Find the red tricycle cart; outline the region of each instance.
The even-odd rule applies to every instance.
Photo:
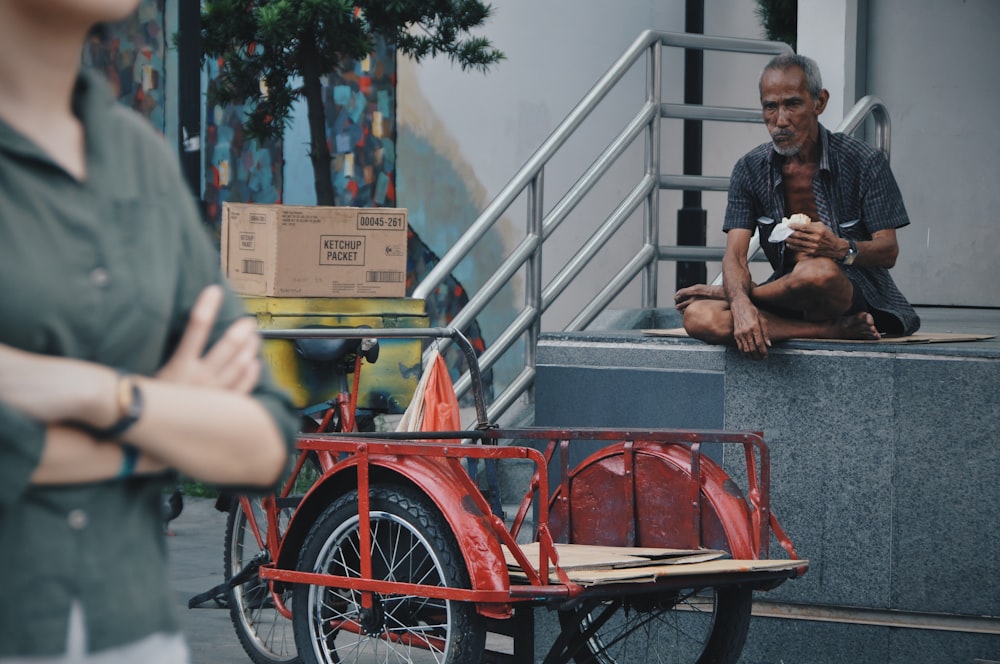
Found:
[[[768,450],[760,433],[728,431],[502,428],[489,424],[474,350],[457,329],[435,328],[374,330],[264,330],[267,338],[425,337],[450,339],[464,351],[471,375],[478,422],[473,430],[445,432],[369,433],[346,432],[300,434],[296,465],[281,493],[261,499],[239,498],[227,531],[227,567],[234,623],[248,653],[256,662],[436,662],[441,663],[520,662],[635,663],[660,662],[737,662],[748,631],[753,591],[768,590],[807,570],[770,511]],[[505,464],[530,465],[525,486],[502,502],[518,506],[505,516],[498,508],[497,483],[480,484]],[[702,450],[709,442],[736,449],[745,478],[738,482]],[[568,450],[584,441],[598,441],[597,451],[570,468]],[[772,532],[788,558],[768,559]],[[539,609],[551,618],[536,626]],[[553,634],[543,645],[535,634]]]

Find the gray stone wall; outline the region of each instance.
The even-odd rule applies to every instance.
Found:
[[[542,395],[541,388],[556,390],[560,382],[549,378],[573,375],[572,394],[587,393],[589,382],[625,392],[615,397],[623,405],[606,422],[596,419],[599,409],[588,410],[588,425],[624,426],[633,416],[640,425],[691,427],[718,419],[725,429],[763,430],[771,455],[772,507],[810,569],[808,573],[756,598],[809,613],[819,610],[859,623],[755,617],[741,663],[947,664],[1000,659],[1000,345],[995,341],[924,345],[791,342],[775,347],[766,362],[748,361],[735,352],[685,339],[668,339],[600,330],[586,333],[544,335],[538,346],[537,424],[572,424],[571,395]],[[743,475],[741,453],[725,456],[735,478]],[[645,422],[654,403],[660,403],[657,422]]]

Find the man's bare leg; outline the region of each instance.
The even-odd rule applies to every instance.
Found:
[[[784,318],[762,310],[761,315],[767,320],[769,335],[772,341],[778,341],[796,338],[811,339],[877,340],[881,338],[870,313],[864,312],[843,316],[827,321],[801,321]]]
[[[760,314],[766,321],[769,339],[773,342],[795,338],[822,339],[876,340],[880,338],[872,316],[866,312],[837,317],[824,321],[808,321],[785,318],[761,309]],[[690,336],[710,343],[732,345],[734,340],[733,318],[727,301],[723,300],[693,300],[684,311],[684,327]]]
[[[805,321],[828,322],[837,319],[850,309],[855,288],[842,269],[830,259],[822,258],[802,259],[790,273],[772,281],[752,288],[749,297],[758,307],[783,309],[802,312]]]
[[[761,285],[753,284],[749,296],[757,306],[803,312],[804,318],[809,321],[829,321],[838,317],[851,307],[853,295],[853,285],[842,270],[831,260],[824,258],[802,259],[790,273]],[[706,300],[727,300],[723,286],[696,284],[679,290],[675,294],[675,307],[683,312],[692,302]]]

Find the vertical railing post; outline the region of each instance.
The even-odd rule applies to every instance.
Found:
[[[662,42],[658,39],[648,46],[647,99],[657,110],[647,129],[646,160],[646,174],[658,180],[660,176],[661,126],[662,76]],[[643,241],[646,246],[659,247],[659,210],[660,188],[655,186],[647,197],[643,233]],[[658,306],[657,288],[659,259],[655,255],[643,270],[644,278],[642,282],[641,301],[641,308],[651,309]]]
[[[705,246],[707,242],[707,212],[702,205],[702,198],[700,189],[689,189],[682,192],[682,207],[677,214],[677,228],[676,237],[678,246]],[[684,48],[684,105],[703,105],[704,69],[704,51],[700,48]],[[683,174],[688,175],[702,175],[703,153],[702,120],[684,119]],[[678,261],[675,266],[676,288],[707,282],[707,269],[704,261]],[[704,34],[704,0],[686,0],[685,19],[685,34]]]
[[[535,351],[540,334],[543,284],[542,262],[543,258],[543,212],[544,168],[540,168],[529,184],[528,192],[527,235],[533,239],[534,247],[526,266],[525,306],[535,312],[532,323],[526,330],[525,339],[525,367],[531,369],[535,367]],[[528,403],[534,403],[534,388],[533,381],[526,394]]]

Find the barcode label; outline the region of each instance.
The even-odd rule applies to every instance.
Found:
[[[399,271],[366,271],[366,281],[369,283],[402,283],[404,280],[403,272]]]
[[[242,272],[245,274],[249,274],[264,275],[264,261],[256,259],[242,259]]]

